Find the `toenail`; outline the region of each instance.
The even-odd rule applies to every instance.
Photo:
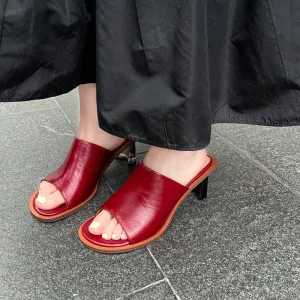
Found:
[[[126,239],[126,236],[123,234],[121,234],[121,237],[122,239]]]
[[[93,221],[90,225],[89,227],[93,229],[95,229],[100,227],[100,223],[96,221]]]
[[[36,200],[37,200],[39,203],[44,204],[47,202],[47,198],[44,196],[42,196],[39,194]]]
[[[103,238],[108,238],[108,234],[104,233],[102,235]]]
[[[116,239],[117,238],[116,234],[112,234],[112,239]]]

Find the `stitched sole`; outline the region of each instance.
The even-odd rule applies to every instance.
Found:
[[[193,189],[210,175],[215,169],[218,163],[218,162],[215,158],[211,157],[212,161],[212,165],[198,180],[193,183],[188,191],[182,196],[173,209],[162,228],[153,236],[145,240],[135,244],[130,244],[125,246],[119,247],[105,247],[96,245],[91,242],[85,238],[82,232],[82,228],[85,223],[81,225],[78,231],[78,235],[82,243],[89,248],[94,251],[102,253],[111,254],[116,254],[120,253],[129,252],[140,248],[148,245],[157,239],[162,236],[167,229],[173,218],[177,210],[182,203],[193,190]]]

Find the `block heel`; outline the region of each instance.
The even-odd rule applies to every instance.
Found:
[[[193,192],[195,193],[198,200],[203,200],[207,197],[208,183],[208,177],[203,181],[200,184],[194,188]]]

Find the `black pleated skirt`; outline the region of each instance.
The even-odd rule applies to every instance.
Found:
[[[65,93],[82,83],[96,83],[99,121],[100,127],[112,134],[166,148],[181,150],[194,150],[206,147],[210,141],[212,123],[241,123],[277,126],[300,125],[300,0],[94,0],[58,0],[54,1],[26,0],[3,0],[0,4],[0,101],[22,101],[45,98]]]

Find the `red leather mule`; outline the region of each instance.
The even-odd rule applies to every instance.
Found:
[[[43,222],[52,222],[60,220],[76,212],[90,201],[96,193],[101,176],[116,157],[124,150],[129,147],[133,149],[134,147],[134,143],[130,141],[126,141],[118,148],[114,151],[108,150],[100,146],[75,138],[69,154],[63,164],[53,173],[44,179],[42,180],[52,184],[60,191],[66,203],[52,210],[42,210],[36,206],[36,199],[39,195],[39,190],[35,191],[31,197],[29,203],[29,207],[33,217]],[[130,157],[132,162],[132,154]]]
[[[217,167],[217,160],[209,156],[210,160],[206,167],[202,170],[185,186],[178,183],[148,168],[142,163],[139,164],[122,187],[104,204],[98,213],[102,210],[110,212],[118,221],[121,225],[127,236],[127,240],[104,240],[101,235],[94,235],[89,232],[89,225],[93,222],[94,216],[81,225],[78,232],[80,240],[87,246],[93,250],[105,253],[118,253],[130,251],[147,245],[157,239],[164,233],[171,221],[177,209],[191,191],[195,191],[199,200],[207,197],[208,176]]]

